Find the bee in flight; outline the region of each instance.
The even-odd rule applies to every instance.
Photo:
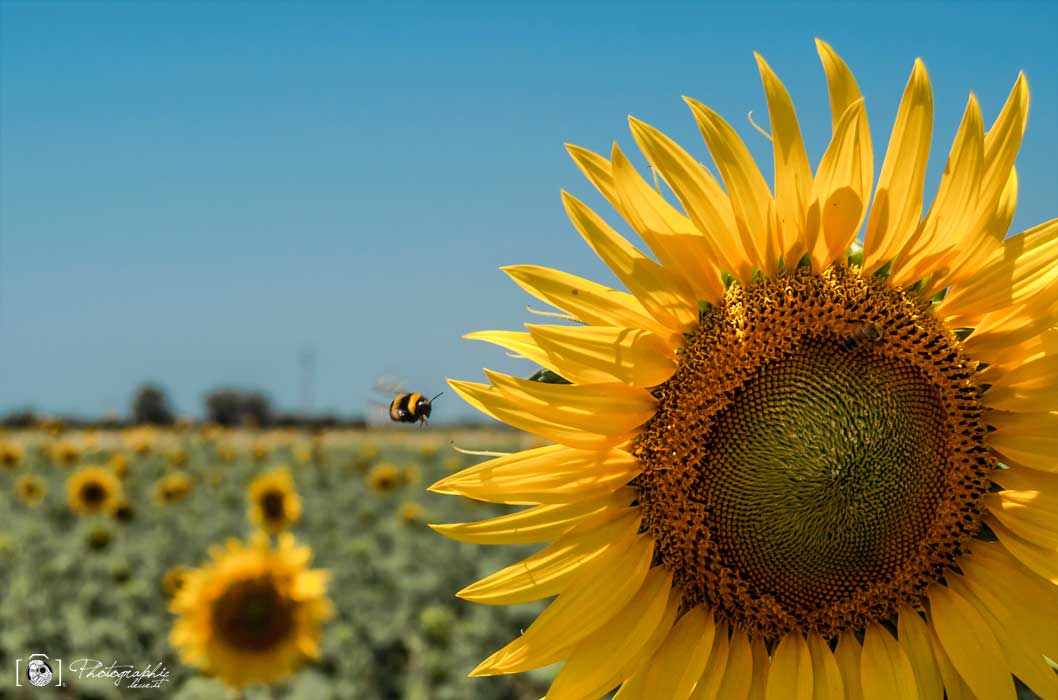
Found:
[[[392,421],[399,422],[413,423],[417,422],[421,424],[425,423],[431,414],[433,400],[441,396],[442,392],[428,399],[423,394],[416,392],[402,393],[393,398],[389,406],[389,416]]]
[[[881,331],[877,325],[873,323],[866,323],[855,330],[840,341],[841,348],[846,352],[850,352],[867,344],[875,341],[881,337]]]

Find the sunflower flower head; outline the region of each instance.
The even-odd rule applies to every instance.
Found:
[[[77,463],[81,455],[81,451],[77,444],[72,441],[63,439],[55,441],[51,446],[49,451],[52,460],[56,465],[68,467],[72,466]]]
[[[169,638],[185,663],[199,668],[234,688],[277,682],[290,675],[306,660],[318,657],[321,626],[333,613],[327,594],[328,571],[307,568],[313,553],[309,547],[298,545],[290,533],[282,534],[273,548],[265,535],[259,532],[247,544],[233,539],[211,549],[209,561],[200,568],[188,571],[169,608],[177,615]]]
[[[116,475],[108,468],[97,466],[84,466],[72,473],[66,480],[66,501],[71,510],[80,515],[88,515],[111,514],[124,498],[121,484]]]
[[[24,504],[31,507],[36,507],[43,501],[47,493],[47,486],[43,479],[34,474],[26,474],[15,480],[14,487],[14,491],[17,499]]]
[[[545,549],[462,590],[459,597],[496,606],[556,597],[523,635],[484,660],[471,675],[515,673],[563,661],[547,700],[597,699],[619,686],[616,698],[866,698],[1015,697],[1015,678],[1049,698],[1058,693],[1050,660],[1058,659],[1058,540],[1054,537],[1058,492],[1058,219],[1007,238],[1017,196],[1016,156],[1027,121],[1028,87],[1022,75],[988,129],[972,94],[931,207],[924,209],[924,182],[932,129],[932,93],[925,66],[915,61],[877,178],[865,104],[850,69],[826,43],[817,42],[830,94],[833,139],[812,171],[789,94],[764,59],[756,57],[770,113],[775,183],[770,187],[732,126],[703,103],[686,99],[723,183],[672,139],[632,117],[632,136],[660,181],[643,180],[616,144],[608,157],[570,146],[572,159],[654,255],[647,255],[576,197],[562,193],[573,226],[628,289],[622,292],[555,269],[521,265],[503,269],[517,284],[574,323],[470,334],[541,365],[533,381],[486,370],[488,384],[450,381],[456,392],[482,412],[555,444],[502,456],[443,479],[431,490],[480,500],[532,507],[490,520],[433,527],[453,539],[483,544],[552,542]]]
[[[370,489],[376,493],[381,494],[386,494],[391,493],[405,486],[406,472],[399,467],[386,461],[375,465],[368,474],[367,479]]]
[[[10,441],[0,440],[0,469],[13,470],[17,468],[24,458],[24,449],[18,444]]]
[[[119,478],[124,479],[128,474],[130,463],[128,456],[122,453],[115,453],[107,460],[107,465]]]
[[[194,483],[189,475],[181,470],[164,475],[154,483],[154,500],[158,505],[167,506],[183,500],[193,490]]]
[[[162,590],[167,598],[172,599],[183,588],[192,569],[188,567],[180,565],[176,565],[168,569],[163,576],[161,584]]]
[[[425,517],[425,508],[419,503],[415,501],[403,501],[398,510],[398,518],[404,525],[409,525],[421,523]]]
[[[166,452],[166,459],[170,466],[177,468],[185,466],[188,460],[188,455],[186,449],[178,445],[169,448]]]
[[[155,449],[158,437],[158,433],[157,429],[147,426],[127,430],[124,434],[123,438],[127,448],[134,454],[141,456],[149,454]]]
[[[247,489],[247,497],[249,504],[249,516],[252,522],[272,534],[288,529],[300,519],[302,509],[301,500],[287,465],[280,465],[255,479]]]

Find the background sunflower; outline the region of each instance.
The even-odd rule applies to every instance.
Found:
[[[124,498],[121,483],[113,472],[106,468],[95,466],[86,466],[78,469],[70,475],[66,482],[66,501],[71,510],[80,515],[110,514]]]
[[[288,467],[280,465],[256,478],[247,488],[247,499],[249,506],[249,516],[252,522],[272,534],[288,529],[301,518],[301,501]]]
[[[170,608],[177,616],[170,638],[186,663],[197,666],[235,688],[258,683],[272,683],[290,675],[305,659],[318,657],[321,624],[334,613],[326,593],[328,577],[327,571],[307,568],[313,550],[296,544],[292,535],[283,534],[273,549],[264,535],[257,535],[246,544],[233,540],[212,549],[210,562],[201,568],[187,572]]]

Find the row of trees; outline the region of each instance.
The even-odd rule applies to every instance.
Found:
[[[205,414],[208,421],[227,426],[249,425],[266,426],[274,424],[275,418],[270,399],[264,393],[230,388],[211,391],[205,396]],[[165,392],[161,387],[153,384],[147,384],[140,387],[133,396],[131,407],[131,418],[134,423],[141,424],[170,425],[175,422],[175,415]]]

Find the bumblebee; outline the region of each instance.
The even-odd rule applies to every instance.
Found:
[[[881,330],[876,324],[868,323],[861,326],[847,336],[842,339],[840,344],[842,349],[846,352],[850,352],[875,341],[881,337]]]
[[[441,396],[442,392],[429,399],[417,392],[398,394],[389,405],[389,416],[392,421],[399,422],[413,423],[417,422],[421,424],[425,423],[431,414],[433,400]]]

